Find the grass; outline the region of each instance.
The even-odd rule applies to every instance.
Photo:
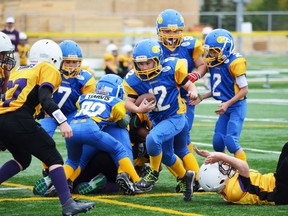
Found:
[[[224,201],[215,193],[195,193],[192,202],[183,202],[181,194],[174,193],[176,182],[174,178],[165,167],[161,173],[159,181],[150,193],[136,196],[124,196],[120,193],[109,195],[105,195],[85,196],[75,195],[75,197],[85,200],[92,200],[96,201],[96,209],[86,214],[88,215],[123,215],[127,216],[162,215],[219,215],[223,216],[242,215],[277,215],[281,216],[287,214],[287,206],[256,206],[244,205],[244,206],[228,204]],[[288,97],[288,82],[283,82],[271,83],[272,89],[263,89],[261,83],[249,83],[248,109],[246,118],[241,136],[240,142],[243,147],[251,150],[246,150],[248,162],[251,168],[256,169],[263,173],[274,172],[277,162],[279,154],[284,143],[288,142],[287,128],[288,130],[288,113],[287,109]],[[5,182],[0,188],[0,209],[1,215],[17,216],[20,215],[40,215],[45,216],[58,215],[61,211],[60,205],[58,199],[37,197],[33,195],[31,189],[36,180],[41,177],[41,164],[37,159],[33,158],[31,165],[28,169]],[[198,147],[204,149],[211,150],[211,143],[215,122],[217,118],[213,111],[217,108],[217,104],[211,98],[211,103],[202,103],[196,107],[194,124],[191,133],[191,138]],[[60,151],[65,159],[66,156],[65,144],[61,136],[57,133],[54,138]],[[281,68],[287,67],[287,61],[277,57],[270,60],[271,68],[281,64]],[[7,152],[0,152],[0,163],[1,165],[12,156]],[[203,163],[203,159],[197,156],[199,164]],[[253,149],[261,150],[265,150],[268,152],[259,152],[253,151]],[[259,58],[258,63],[261,66],[263,58]],[[29,188],[16,190],[16,189],[24,186]],[[257,64],[256,57],[253,57],[254,64]],[[270,102],[278,98],[279,102]],[[283,76],[288,76],[288,74],[283,74]],[[269,60],[265,58],[266,63]]]

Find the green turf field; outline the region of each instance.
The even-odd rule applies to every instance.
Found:
[[[221,216],[232,215],[287,215],[287,206],[243,206],[227,204],[217,194],[211,193],[194,193],[192,202],[183,202],[181,194],[174,193],[176,182],[175,178],[165,168],[161,171],[159,181],[150,193],[142,195],[132,196],[123,196],[121,193],[107,196],[83,196],[75,195],[75,197],[85,200],[92,200],[96,201],[96,208],[86,215],[138,215],[142,216],[147,215],[217,215]],[[271,81],[271,89],[266,89],[262,88],[263,81],[253,80],[253,77],[248,77],[249,87],[247,116],[244,125],[240,141],[241,145],[246,149],[249,164],[251,168],[257,169],[262,172],[274,172],[282,145],[288,141],[288,81],[284,80],[288,78],[288,73],[284,72],[275,77],[279,81]],[[37,215],[48,216],[61,214],[61,209],[58,199],[54,198],[45,198],[34,196],[31,189],[35,181],[41,177],[41,165],[39,161],[34,158],[30,167],[25,171],[19,174],[3,184],[0,188],[0,215],[7,215],[11,216],[18,215]],[[218,103],[212,99],[197,105],[195,113],[195,119],[191,136],[193,142],[200,148],[211,150],[211,143],[214,126],[217,116],[214,111],[217,107]],[[248,69],[267,69],[269,63],[269,68],[275,68],[288,69],[287,56],[271,57],[266,56],[263,63],[263,58],[255,57],[248,58]],[[58,147],[65,158],[65,145],[61,136],[56,133],[55,138]],[[12,156],[7,152],[0,152],[0,166]],[[197,84],[201,92],[205,91],[201,84]],[[249,68],[249,58],[253,64],[253,68]],[[200,165],[204,159],[198,157]]]

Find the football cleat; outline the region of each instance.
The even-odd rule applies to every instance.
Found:
[[[193,186],[193,192],[204,192],[204,189],[200,186],[199,182],[195,180]],[[180,186],[181,182],[181,179],[177,178],[177,184],[175,190],[176,193],[183,193],[183,191],[182,191]]]
[[[119,189],[126,195],[134,195],[135,193],[135,188],[133,182],[130,181],[129,176],[127,173],[123,172],[119,174],[118,174],[116,178],[116,182],[119,186]]]
[[[43,169],[42,171],[42,175],[43,177],[47,177],[49,174],[49,169]]]
[[[48,189],[52,184],[52,182],[49,176],[45,176],[47,177],[42,178],[37,181],[36,182],[34,185],[33,190],[33,194],[36,195],[42,195],[42,196],[46,193]]]
[[[55,187],[54,186],[53,184],[44,194],[45,197],[57,197],[58,195]]]
[[[78,200],[77,201],[71,198],[66,201],[66,202],[62,207],[62,215],[65,216],[73,216],[79,213],[85,213],[94,208],[95,207],[95,203],[93,202],[89,202],[85,203]]]
[[[77,185],[75,192],[83,195],[88,194],[90,194],[97,190],[99,190],[105,188],[107,182],[107,178],[101,173],[97,175],[92,179],[88,182],[83,182]]]
[[[180,191],[183,192],[183,196],[184,201],[190,201],[192,199],[193,193],[193,189],[192,185],[194,184],[195,174],[195,172],[193,171],[188,170],[185,175],[180,181],[178,184],[180,188],[179,192]]]
[[[143,191],[147,192],[151,191],[154,185],[158,180],[159,174],[160,173],[154,170],[152,170],[149,166],[149,170],[147,170],[147,174],[140,180],[137,182],[135,182],[135,186],[139,189]]]

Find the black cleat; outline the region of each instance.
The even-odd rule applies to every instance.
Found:
[[[140,190],[147,192],[151,191],[153,187],[158,180],[159,174],[160,173],[150,168],[149,169],[147,173],[142,179],[137,182],[135,182],[135,187],[136,187]]]
[[[193,193],[193,189],[192,185],[194,184],[195,174],[195,172],[193,171],[188,170],[183,178],[181,179],[180,180],[178,184],[180,189],[179,192],[183,192],[183,196],[184,201],[190,201],[192,199]]]
[[[62,215],[65,216],[73,216],[78,214],[79,213],[85,213],[94,208],[95,207],[95,203],[93,202],[89,202],[85,203],[78,200],[77,201],[71,198],[69,199],[68,199],[66,203],[62,206]]]
[[[119,174],[118,174],[116,178],[116,182],[119,186],[119,189],[126,195],[133,195],[135,194],[135,190],[133,182],[130,181],[129,176],[127,173],[123,172]]]
[[[58,195],[55,187],[54,186],[53,184],[44,194],[45,197],[57,197]]]

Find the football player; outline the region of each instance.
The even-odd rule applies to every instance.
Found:
[[[34,117],[37,113],[40,107],[55,120],[60,129],[62,136],[68,139],[72,137],[72,130],[67,121],[67,119],[58,106],[52,99],[52,94],[59,88],[61,81],[59,70],[62,59],[62,52],[58,44],[51,40],[44,39],[38,41],[31,47],[30,56],[31,65],[15,67],[11,72],[6,93],[2,97],[0,104],[0,133],[1,141],[13,156],[14,159],[7,161],[0,169],[0,184],[9,179],[21,171],[26,169],[31,164],[32,155],[45,163],[49,168],[49,174],[59,196],[60,201],[62,205],[62,215],[75,215],[79,213],[87,211],[94,207],[95,203],[93,202],[88,203],[76,202],[71,197],[63,167],[63,160],[57,149],[54,141],[40,125],[35,121]],[[4,36],[0,37],[1,45],[9,43]]]
[[[59,107],[67,119],[68,124],[77,112],[76,102],[81,94],[95,93],[95,88],[96,82],[95,78],[87,71],[81,68],[82,58],[82,52],[81,48],[75,41],[69,40],[65,40],[59,44],[63,54],[63,60],[60,66],[60,70],[62,81],[60,85],[58,90],[53,94],[53,100]],[[45,118],[41,119],[40,122],[41,126],[45,129],[52,138],[58,125],[57,122],[49,115],[45,114]],[[44,176],[48,175],[47,168],[44,163]],[[44,116],[38,117],[40,118]]]
[[[118,74],[119,65],[118,56],[118,48],[115,44],[111,43],[106,48],[106,53],[104,55],[104,70],[106,74]]]
[[[27,36],[25,32],[20,32],[19,37],[19,44],[17,45],[19,57],[20,62],[20,66],[24,66],[28,64],[28,56],[30,48],[30,47],[27,43]]]
[[[224,29],[215,29],[207,35],[204,46],[207,51],[207,55],[205,58],[206,63],[209,68],[210,75],[211,91],[202,95],[192,102],[194,105],[198,104],[203,100],[211,97],[221,102],[218,109],[214,112],[219,115],[219,116],[215,126],[213,138],[213,147],[215,151],[224,152],[227,148],[230,153],[234,154],[235,157],[240,159],[246,162],[246,155],[239,143],[239,139],[246,114],[247,109],[246,96],[248,92],[248,85],[246,77],[246,60],[240,53],[233,53],[234,49],[234,40],[230,32]]]
[[[184,60],[187,65],[188,71],[188,77],[193,83],[205,75],[207,69],[202,57],[204,50],[202,46],[201,41],[191,36],[183,37],[184,29],[185,26],[184,19],[181,14],[177,11],[173,9],[166,9],[159,14],[156,20],[156,28],[158,36],[159,43],[163,51],[163,58],[176,57]],[[189,99],[187,96],[187,91],[181,87],[181,97],[185,99],[187,112],[186,112],[188,123],[189,131],[191,131],[194,119],[194,111],[195,107],[189,104]],[[198,183],[198,174],[199,166],[194,154],[192,163],[188,163],[188,161],[183,161],[186,168],[192,170],[196,172],[196,178],[195,184],[197,184],[194,188],[196,191],[199,188]],[[192,154],[193,154],[193,148],[192,143],[190,137],[190,132],[188,132],[186,141],[189,149]],[[178,187],[176,187],[176,192],[180,192]],[[192,71],[195,69],[196,67],[196,71]]]
[[[125,133],[124,131],[129,123],[129,118],[127,118],[123,100],[124,94],[122,86],[122,79],[118,75],[110,74],[104,76],[98,81],[95,94],[85,94],[80,96],[76,106],[80,108],[79,110],[71,122],[71,126],[73,131],[73,137],[67,140],[67,159],[65,163],[65,171],[67,179],[74,180],[85,167],[97,151],[101,151],[108,152],[113,159],[118,168],[118,174],[116,180],[121,190],[126,194],[131,194],[144,192],[141,190],[137,190],[129,179],[130,176],[133,182],[141,181],[133,165],[133,159],[130,141],[128,131]],[[47,196],[55,195],[52,188],[47,191],[44,195]],[[114,133],[119,133],[118,137],[125,137],[119,140],[127,140],[127,143],[121,142],[114,138],[118,136]],[[129,146],[129,152],[127,149],[124,145]],[[146,191],[150,190],[152,188],[147,188]],[[116,124],[119,129],[116,129]]]
[[[205,191],[211,191],[219,193],[225,201],[237,204],[257,204],[261,205],[265,204],[274,205],[288,205],[288,141],[283,147],[278,161],[275,173],[262,174],[254,170],[250,170],[248,164],[244,161],[221,152],[209,152],[205,150],[194,149],[197,154],[206,158],[203,165],[201,167],[199,173],[199,182]]]
[[[121,55],[118,56],[119,66],[119,73],[118,75],[122,78],[124,78],[127,73],[133,68],[132,63],[132,55],[133,47],[131,45],[127,44],[122,47],[122,51]]]
[[[1,32],[0,33],[0,91],[1,89],[0,93],[3,94],[6,92],[7,88],[7,84],[9,79],[10,73],[11,70],[15,67],[16,63],[15,59],[14,58],[14,48],[9,38],[5,33]]]
[[[195,172],[191,171],[186,171],[178,157],[174,154],[173,147],[173,143],[177,141],[177,145],[174,146],[175,150],[181,159],[185,156],[191,163],[192,155],[187,148],[186,139],[186,133],[188,133],[188,127],[186,119],[185,121],[186,106],[180,96],[179,90],[181,86],[187,91],[187,96],[191,99],[197,98],[197,91],[196,87],[187,77],[187,67],[184,61],[171,57],[164,60],[162,50],[158,42],[150,40],[142,40],[135,45],[133,52],[133,65],[134,69],[127,74],[123,83],[124,88],[127,95],[125,106],[128,111],[135,113],[148,113],[149,118],[152,122],[153,126],[146,138],[146,145],[148,153],[150,156],[150,164],[151,168],[141,181],[134,183],[137,187],[145,189],[147,187],[152,186],[158,181],[159,171],[161,161],[172,170],[176,173],[183,183],[184,187],[183,190],[184,200],[187,201],[191,200],[192,195],[191,184],[194,182]],[[151,100],[148,104],[144,99],[138,107],[135,103],[138,96],[145,93],[153,93],[158,101]]]
[[[146,171],[146,167],[145,164],[150,162],[149,161],[149,156],[147,152],[146,145],[146,138],[152,128],[152,123],[149,119],[147,113],[130,113],[130,117],[131,117],[129,125],[129,134],[132,146],[134,160],[134,164],[135,168],[140,176]]]

